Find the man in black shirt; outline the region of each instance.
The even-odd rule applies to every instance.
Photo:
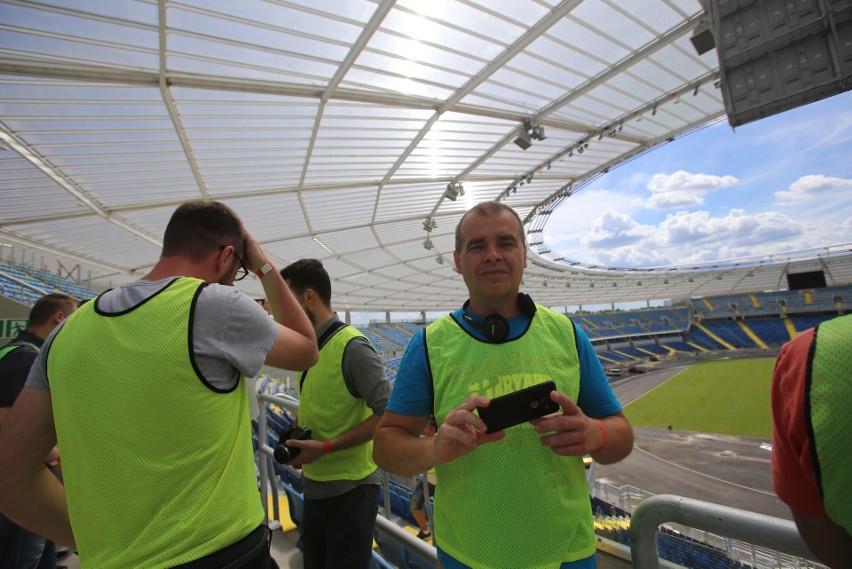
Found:
[[[71,296],[58,293],[53,293],[42,297],[35,303],[29,315],[29,327],[19,332],[16,338],[0,349],[0,429],[4,423],[10,409],[23,388],[31,367],[45,340],[56,327],[78,307],[78,302]],[[55,544],[22,528],[0,513],[0,569],[37,567],[41,568],[55,566],[56,554]],[[56,448],[44,459],[58,474],[59,456]]]

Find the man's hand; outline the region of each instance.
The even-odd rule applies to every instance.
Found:
[[[258,241],[247,231],[245,231],[245,252],[238,252],[242,257],[247,269],[254,274],[267,262],[267,258],[264,253]]]
[[[286,464],[295,468],[299,468],[303,465],[312,463],[326,454],[323,442],[310,439],[308,440],[289,439],[284,442],[288,446],[302,449],[298,456],[293,459]]]
[[[601,447],[603,439],[600,429],[595,420],[587,417],[571,398],[557,391],[553,391],[550,398],[564,410],[561,414],[557,413],[536,419],[530,422],[538,433],[553,433],[542,436],[541,440],[542,444],[550,446],[555,454],[566,456],[581,456]]]
[[[487,407],[490,403],[490,398],[479,396],[470,396],[461,405],[448,413],[436,434],[432,439],[434,453],[438,463],[448,462],[473,451],[480,445],[501,440],[506,434],[502,431],[490,434],[485,434],[486,424],[472,411],[478,407]]]

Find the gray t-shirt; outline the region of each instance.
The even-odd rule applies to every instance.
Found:
[[[259,304],[234,287],[210,283],[202,291],[198,298],[192,324],[193,346],[196,361],[200,370],[209,383],[218,389],[229,390],[237,384],[241,373],[249,377],[256,375],[263,364],[277,336],[278,330],[277,325]],[[118,313],[134,307],[161,290],[176,277],[171,277],[155,281],[139,280],[108,291],[93,301],[101,312]],[[45,358],[54,337],[62,326],[58,326],[49,336],[38,358],[32,367],[26,383],[28,387],[39,389],[49,389],[45,366]]]

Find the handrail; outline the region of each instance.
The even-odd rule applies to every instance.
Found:
[[[17,284],[23,288],[31,289],[33,291],[42,295],[48,294],[47,291],[23,280],[18,278],[15,276],[4,271],[0,270],[0,276],[1,276]]]
[[[802,540],[794,522],[788,520],[679,496],[662,494],[650,497],[643,501],[632,514],[629,530],[632,563],[636,569],[658,569],[659,563],[657,544],[657,528],[664,522],[674,522],[770,548],[781,552],[816,561],[816,557]]]

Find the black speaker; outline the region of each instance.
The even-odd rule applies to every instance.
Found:
[[[509,334],[510,328],[508,320],[500,314],[492,314],[485,317],[481,322],[473,319],[468,313],[469,299],[463,304],[462,311],[462,315],[465,321],[472,327],[482,332],[488,342],[495,343],[500,343],[506,340]],[[530,318],[532,318],[536,311],[535,304],[529,295],[522,293],[518,294],[518,304],[523,314]]]
[[[707,52],[715,48],[715,42],[712,31],[708,27],[704,26],[696,29],[690,37],[690,40],[699,56]]]

